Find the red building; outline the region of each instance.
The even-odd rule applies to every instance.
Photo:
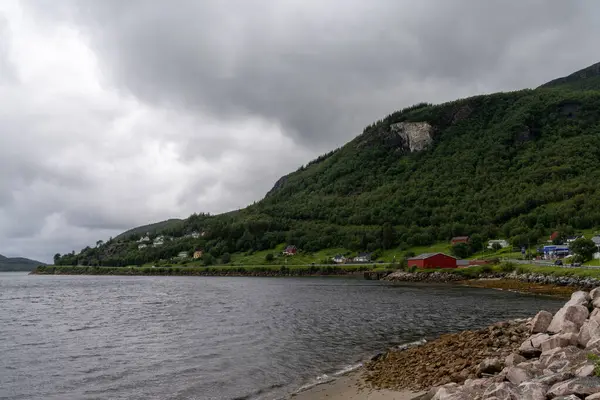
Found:
[[[293,245],[288,245],[283,252],[284,255],[296,255],[297,253],[297,247]]]
[[[418,256],[408,259],[408,266],[411,267],[416,266],[417,268],[426,269],[449,268],[457,268],[457,259],[451,256],[441,253],[425,253]]]
[[[451,245],[453,246],[457,244],[462,243],[468,244],[470,239],[469,236],[456,236],[458,237],[453,237],[451,240]]]

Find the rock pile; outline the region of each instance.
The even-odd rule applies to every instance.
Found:
[[[527,320],[517,320],[498,323],[484,329],[475,331],[464,331],[459,333],[443,335],[439,339],[405,350],[394,349],[388,352],[366,365],[366,381],[374,386],[392,389],[407,389],[420,390],[453,382],[462,382],[469,378],[473,379],[486,374],[498,373],[503,369],[506,357],[517,351],[522,342],[529,336],[528,328],[525,324]]]
[[[596,376],[597,367],[591,355],[600,356],[600,288],[596,288],[589,293],[582,291],[575,292],[564,306],[553,315],[546,311],[541,311],[526,324],[530,334],[517,349],[510,345],[511,354],[503,359],[496,357],[483,360],[477,367],[478,378],[472,378],[471,369],[467,368],[470,373],[461,375],[460,370],[450,370],[446,371],[453,377],[457,374],[468,377],[461,385],[457,381],[433,387],[419,400],[451,400],[466,399],[515,400],[522,399],[539,400],[552,399],[571,400],[584,399],[589,400],[600,399],[600,377]],[[463,353],[459,352],[445,356],[449,359],[461,357]]]

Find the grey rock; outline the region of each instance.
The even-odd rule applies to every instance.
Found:
[[[541,344],[551,338],[551,336],[547,334],[543,333],[541,333],[530,336],[529,340],[530,340],[532,345],[536,348],[541,348]]]
[[[551,387],[547,394],[548,397],[552,398],[562,396],[576,395],[580,397],[587,396],[600,392],[600,378],[596,377],[579,377],[563,382],[557,383]]]
[[[570,300],[564,306],[581,305],[587,307],[591,299],[590,294],[584,291],[577,291],[572,294]]]
[[[576,376],[572,372],[566,371],[559,373],[551,374],[547,374],[541,377],[533,379],[533,381],[544,385],[551,386],[559,382],[562,382],[573,378]]]
[[[514,366],[526,361],[526,359],[522,356],[516,353],[512,353],[506,357],[504,362],[506,367]]]
[[[591,299],[593,300],[597,298],[600,298],[600,287],[595,287],[597,288],[592,289],[589,293]]]
[[[573,333],[568,333],[564,334],[555,335],[542,342],[541,345],[542,352],[546,352],[557,347],[561,348],[573,345],[577,345],[579,336]]]
[[[572,332],[575,327],[577,331],[572,333],[578,333],[583,323],[589,315],[587,307],[580,305],[566,305],[558,311],[554,316],[547,330],[549,333],[563,333]]]
[[[525,382],[517,386],[521,396],[520,399],[529,400],[545,400],[548,388],[548,386],[544,384],[537,382]]]
[[[553,316],[549,311],[542,310],[534,317],[531,323],[531,327],[530,332],[533,333],[545,333],[553,318]]]
[[[578,377],[586,377],[594,375],[595,365],[593,364],[587,363],[577,369],[575,373]]]
[[[491,385],[484,393],[482,398],[487,399],[495,398],[499,400],[517,400],[521,398],[518,390],[516,386],[509,382],[504,382]]]
[[[516,385],[519,385],[524,382],[531,380],[535,375],[533,371],[531,370],[519,367],[514,366],[512,367],[508,367],[506,373],[506,380]]]
[[[600,393],[598,393],[585,397],[585,400],[600,400]]]
[[[574,346],[570,346],[563,348],[556,348],[548,351],[541,354],[539,360],[542,367],[545,368],[549,365],[556,361],[561,360],[566,360],[571,363],[576,364],[587,360],[587,353]]]
[[[498,358],[490,358],[482,361],[477,368],[477,373],[479,377],[483,374],[494,374],[498,373],[502,370],[504,366],[503,361]]]

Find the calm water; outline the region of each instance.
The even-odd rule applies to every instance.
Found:
[[[379,282],[340,278],[229,278],[29,276],[17,273],[0,273],[0,399],[268,399],[279,398],[325,374],[331,375],[392,344],[404,343],[446,332],[484,326],[502,319],[531,315],[541,309],[556,310],[562,301],[488,290],[441,286],[392,286]]]

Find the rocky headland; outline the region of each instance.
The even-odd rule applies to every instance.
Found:
[[[415,399],[422,400],[460,400],[465,399],[480,400],[544,400],[548,399],[573,400],[584,399],[589,400],[600,399],[600,334],[600,287],[589,291],[576,291],[561,309],[554,314],[542,310],[533,318],[501,322],[477,331],[467,331],[444,336],[420,346],[407,349],[394,349],[376,357],[365,365],[364,382],[369,387],[393,389],[429,390]]]

